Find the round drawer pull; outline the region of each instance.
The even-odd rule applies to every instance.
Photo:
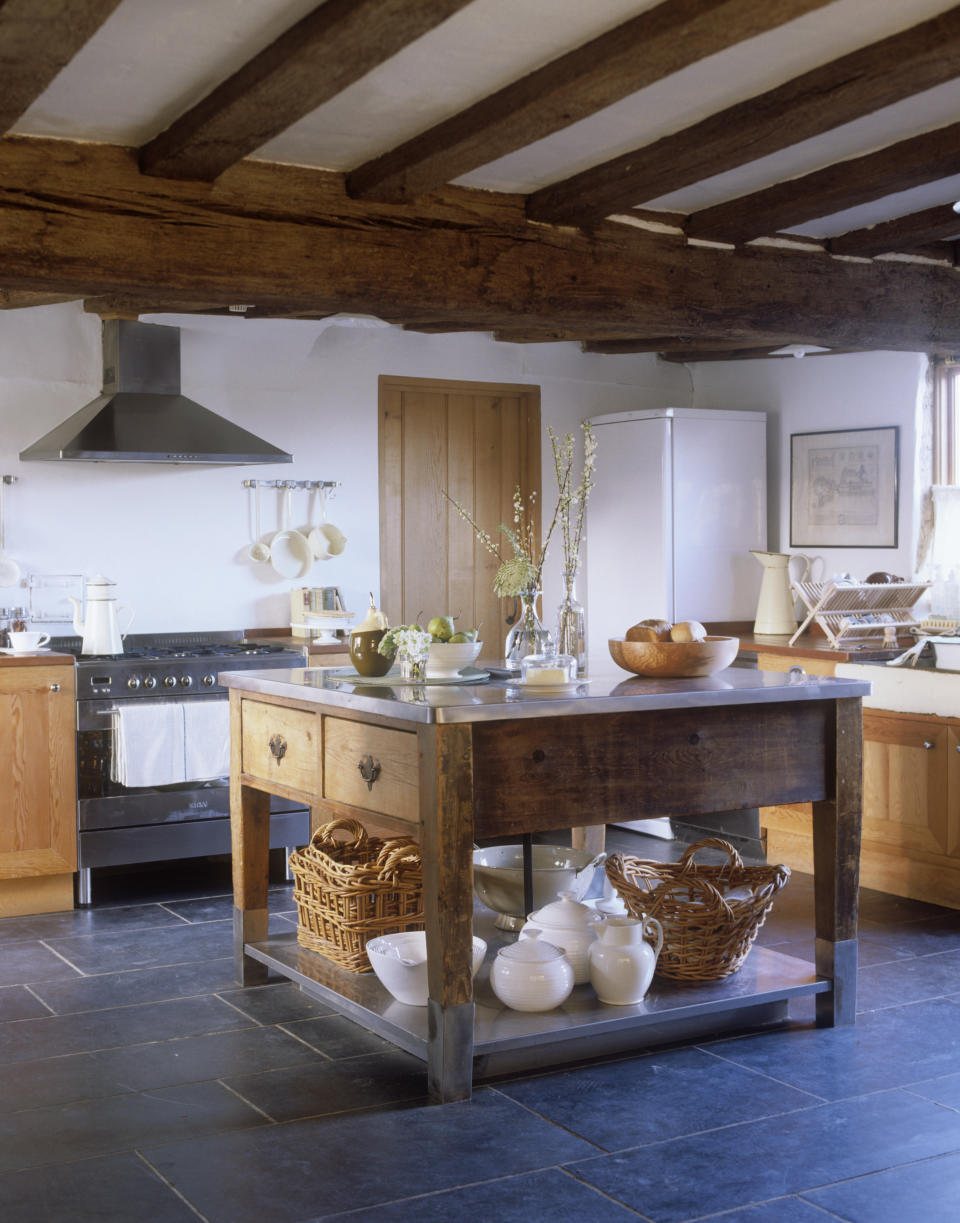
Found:
[[[922,745],[925,750],[931,750],[935,747],[935,743],[929,740],[925,740]]]
[[[381,766],[379,762],[374,760],[369,754],[358,761],[358,768],[363,779],[367,783],[368,790],[372,791],[374,783],[377,781],[381,771]]]
[[[279,764],[287,750],[287,741],[279,734],[274,734],[269,741],[269,750]]]
[[[58,683],[50,683],[49,689],[51,692],[56,693],[61,691],[61,685]]]

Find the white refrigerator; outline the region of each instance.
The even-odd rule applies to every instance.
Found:
[[[588,645],[590,658],[609,665],[608,638],[621,636],[638,620],[653,618],[706,621],[753,620],[762,573],[750,550],[766,550],[766,413],[757,412],[670,408],[599,416],[590,421],[597,441],[595,485],[587,505],[586,544]]]

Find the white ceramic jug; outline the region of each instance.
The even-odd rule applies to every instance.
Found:
[[[794,559],[802,561],[804,566],[801,575],[794,580],[803,582],[809,574],[812,560],[803,553],[787,554],[750,550],[764,568],[754,627],[754,633],[761,635],[789,635],[795,632],[798,626],[794,597],[790,587],[791,577],[789,566]]]
[[[654,918],[610,917],[600,926],[597,939],[588,950],[590,982],[601,1002],[616,1005],[631,1005],[642,1001],[649,987],[663,943],[662,925]],[[653,939],[653,945],[647,941],[647,935]]]
[[[97,574],[86,583],[86,617],[81,621],[81,604],[75,597],[67,596],[74,607],[73,629],[82,637],[81,654],[86,655],[118,655],[123,653],[123,638],[129,630],[134,617],[134,611],[126,606],[118,607],[112,592],[116,584],[101,574]],[[126,611],[130,615],[122,632],[118,620],[118,611]]]

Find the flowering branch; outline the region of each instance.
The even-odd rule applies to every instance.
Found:
[[[560,521],[563,546],[565,571],[574,573],[579,569],[581,544],[583,535],[586,505],[594,483],[596,441],[589,420],[582,423],[584,442],[584,464],[579,482],[571,488],[573,462],[574,438],[569,432],[560,439],[548,425],[548,432],[551,442],[559,492],[557,510]]]

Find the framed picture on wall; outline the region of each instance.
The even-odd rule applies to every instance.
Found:
[[[831,547],[892,548],[898,545],[898,499],[899,427],[881,427],[854,430],[791,434],[791,489],[790,546],[795,547]]]

